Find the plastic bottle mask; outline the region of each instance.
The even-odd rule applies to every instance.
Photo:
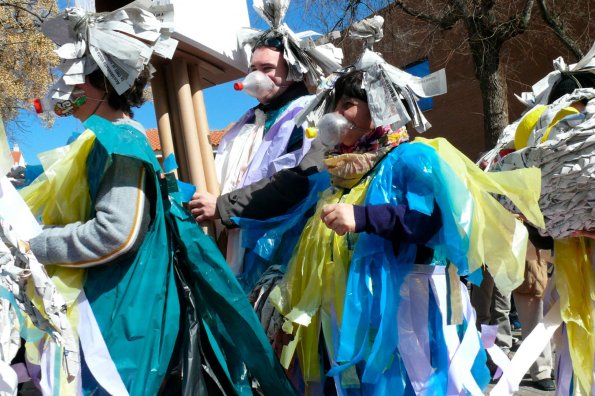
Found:
[[[87,97],[81,89],[73,92],[67,100],[58,100],[48,96],[34,99],[33,103],[35,109],[38,114],[52,111],[57,115],[63,117],[72,115],[75,109],[84,105],[87,101]]]
[[[242,91],[249,95],[258,99],[268,97],[272,92],[275,87],[275,85],[273,81],[263,73],[257,70],[248,74],[244,80],[240,82],[234,84],[234,89],[237,91]]]
[[[318,137],[323,145],[330,148],[336,146],[341,143],[341,141],[344,135],[353,125],[344,117],[340,114],[336,113],[327,113],[320,118],[316,125],[316,128],[318,133]]]

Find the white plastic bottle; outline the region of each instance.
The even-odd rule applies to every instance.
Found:
[[[352,126],[352,125],[346,118],[339,114],[335,113],[327,113],[320,118],[316,124],[316,128],[306,128],[306,136],[310,138],[317,136],[323,145],[329,148],[335,147],[340,143],[343,136]]]
[[[261,98],[265,97],[272,92],[275,86],[272,80],[263,73],[259,71],[250,72],[242,82],[238,82],[234,84],[234,89],[237,91],[242,91],[251,96],[257,98]]]

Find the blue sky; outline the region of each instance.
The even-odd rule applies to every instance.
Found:
[[[84,129],[81,123],[73,117],[57,118],[52,128],[46,129],[33,111],[23,111],[18,119],[20,127],[17,131],[14,123],[7,123],[7,129],[14,139],[11,143],[17,142],[28,164],[38,164],[37,153],[64,145],[72,133],[81,133]],[[223,128],[240,117],[248,108],[257,104],[256,100],[244,94],[233,90],[233,82],[209,88],[204,91],[205,102],[209,126],[211,130]],[[135,110],[135,118],[147,128],[156,128],[157,124],[154,111],[153,104],[150,102]],[[287,23],[296,32],[311,29],[305,21],[296,4],[291,4],[286,19]],[[252,27],[265,28],[265,24],[252,9],[252,0],[248,0],[251,23]],[[63,0],[59,0],[59,7],[63,9],[67,2]]]

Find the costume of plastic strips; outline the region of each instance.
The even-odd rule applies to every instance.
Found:
[[[75,336],[66,315],[67,306],[64,297],[60,295],[43,267],[23,242],[19,240],[13,228],[4,219],[0,218],[0,335],[1,344],[0,357],[0,391],[15,395],[17,388],[17,374],[8,366],[20,347],[21,334],[29,339],[37,338],[43,332],[56,343],[60,350],[61,363],[69,380],[73,380],[80,375],[79,346],[75,341]],[[28,325],[31,330],[21,332]]]
[[[244,245],[270,264],[280,264],[286,273],[269,294],[268,299],[283,316],[282,330],[291,339],[281,350],[281,363],[290,370],[299,365],[305,393],[319,392],[326,375],[333,376],[338,394],[400,395],[405,394],[482,394],[489,380],[485,357],[466,290],[459,280],[458,275],[470,275],[471,280],[479,284],[481,266],[485,264],[502,290],[513,290],[522,282],[527,236],[524,226],[490,194],[507,195],[531,221],[544,224],[537,203],[539,193],[539,170],[527,169],[487,175],[444,139],[417,139],[413,142],[398,144],[350,189],[327,185],[320,193],[324,173],[311,179],[311,196],[286,215],[266,221],[235,219],[244,230]],[[325,226],[320,217],[322,205],[339,202],[353,204],[406,204],[409,208],[428,215],[439,209],[443,226],[427,245],[435,250],[431,265],[420,265],[415,262],[417,246],[402,242],[398,257],[394,254],[391,242],[376,235],[364,233],[340,236]],[[364,77],[368,99],[380,91],[399,92],[406,101],[408,93],[415,101],[414,78],[388,64],[368,49],[356,65],[371,74]],[[395,125],[405,125],[412,117],[377,107],[373,99],[369,104],[374,118]],[[307,222],[293,246],[283,236],[289,220],[306,218]],[[315,112],[331,96],[319,93],[320,104],[312,107]],[[427,125],[411,106],[421,128]],[[321,355],[330,362],[330,371],[325,371]],[[274,261],[288,257],[286,251],[293,251],[287,262]]]
[[[40,155],[45,172],[21,193],[32,212],[46,225],[62,225],[91,219],[94,201],[104,174],[115,155],[133,158],[143,163],[148,175],[147,194],[154,197],[152,223],[137,252],[114,265],[98,266],[86,269],[54,265],[46,267],[52,282],[65,300],[67,322],[73,329],[74,345],[81,348],[81,365],[76,369],[82,374],[72,378],[70,362],[62,359],[61,347],[50,334],[26,341],[28,372],[44,394],[88,394],[100,389],[112,395],[157,395],[172,368],[177,366],[182,376],[183,394],[252,394],[252,388],[257,387],[267,394],[292,394],[293,390],[279,365],[251,307],[212,239],[203,234],[190,214],[182,208],[176,183],[171,183],[171,175],[165,175],[143,133],[128,124],[114,124],[98,116],[92,116],[85,121],[86,130],[71,144]],[[128,8],[109,14],[87,14],[82,11],[70,9],[50,23],[57,35],[63,30],[76,39],[70,47],[90,49],[77,54],[77,64],[87,67],[99,63],[92,53],[111,54],[113,62],[137,77],[159,43],[135,43],[134,60],[117,51],[131,49],[116,37],[133,34],[156,36],[143,28],[158,21],[143,9]],[[106,34],[114,39],[106,43],[93,39]],[[123,47],[110,47],[117,42]]]
[[[593,239],[572,236],[578,231],[595,229],[595,192],[593,188],[595,177],[595,88],[579,88],[548,105],[547,101],[552,88],[564,73],[580,71],[595,71],[595,44],[586,56],[576,64],[567,66],[561,57],[554,61],[554,71],[533,86],[532,92],[522,94],[520,98],[528,107],[527,112],[518,120],[506,128],[495,148],[483,157],[491,170],[529,169],[536,167],[540,169],[542,186],[539,204],[545,218],[545,227],[538,227],[540,234],[554,237],[555,286],[559,296],[564,344],[559,346],[557,387],[559,394],[590,394],[594,392],[595,320],[595,276]],[[588,102],[585,109],[580,111],[570,105],[583,100]],[[507,200],[503,200],[506,206],[515,211],[516,207]],[[502,149],[514,149],[511,153],[501,156]]]
[[[154,224],[125,272],[116,277],[114,266],[96,267],[88,270],[52,266],[52,279],[62,293],[68,296],[69,318],[77,332],[86,364],[99,385],[112,394],[142,394],[157,392],[170,364],[176,339],[181,336],[186,395],[204,391],[250,393],[249,372],[267,392],[291,392],[261,329],[252,309],[212,240],[200,232],[192,218],[175,200],[158,199]],[[82,221],[88,218],[92,198],[88,191],[95,191],[101,177],[95,177],[114,154],[141,159],[152,172],[156,195],[160,196],[159,166],[144,136],[130,127],[116,126],[94,115],[85,124],[88,130],[69,146],[58,149],[62,157],[48,166],[44,175],[25,192],[26,201],[41,214],[45,224],[61,224],[64,217],[70,220],[83,213]],[[75,385],[63,378],[50,378],[46,391],[59,388],[67,392]],[[52,361],[55,351],[43,350],[38,363],[43,368],[45,362]],[[157,322],[159,331],[150,331]],[[176,277],[181,284],[181,291],[176,286]],[[69,195],[72,190],[81,193]],[[118,265],[124,272],[124,263]],[[181,311],[181,301],[186,309]],[[204,379],[207,374],[214,378]]]

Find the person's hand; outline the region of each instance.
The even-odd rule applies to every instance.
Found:
[[[355,218],[353,205],[340,203],[341,204],[328,204],[322,207],[321,217],[326,226],[334,231],[341,236],[349,232],[355,232]]]
[[[595,239],[595,230],[579,230],[581,231],[576,231],[571,234],[572,237],[584,237],[592,239]]]
[[[191,213],[195,218],[197,222],[202,222],[206,221],[220,218],[220,216],[216,206],[217,197],[215,195],[208,193],[195,193],[192,198],[192,200],[188,203],[188,207]]]

